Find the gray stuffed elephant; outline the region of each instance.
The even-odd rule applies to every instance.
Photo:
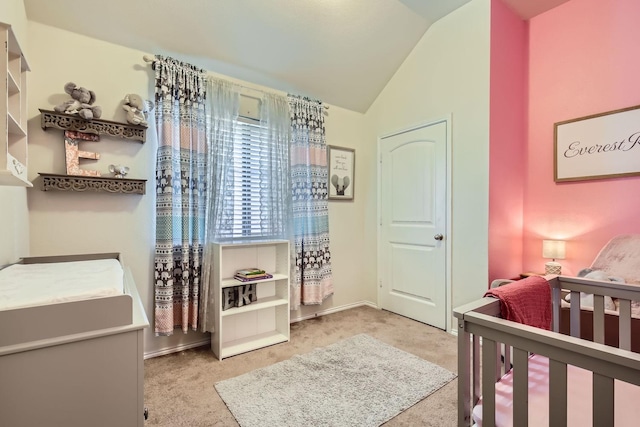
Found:
[[[96,101],[96,96],[94,92],[83,87],[78,87],[74,82],[69,82],[64,87],[65,92],[70,95],[72,99],[65,102],[54,107],[55,112],[70,114],[76,114],[87,120],[96,119],[101,116],[102,110],[100,106],[91,105]]]
[[[146,119],[146,113],[152,109],[152,105],[149,101],[144,101],[140,95],[134,94],[127,94],[124,99],[123,109],[127,112],[126,119],[128,123],[136,125],[148,126],[148,123]]]

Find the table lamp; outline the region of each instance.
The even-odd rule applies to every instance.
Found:
[[[565,241],[557,240],[543,240],[543,258],[552,259],[552,261],[545,263],[545,275],[554,274],[558,275],[561,274],[561,264],[557,263],[556,259],[565,259]]]

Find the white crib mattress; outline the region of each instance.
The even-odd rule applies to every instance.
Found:
[[[51,263],[15,264],[0,270],[0,310],[7,310],[27,307],[118,295],[123,294],[123,268],[117,259],[94,260]]]
[[[567,369],[567,407],[568,426],[592,426],[592,372],[568,364]],[[549,384],[548,378],[549,366],[548,358],[538,355],[534,355],[529,360],[529,382],[528,386],[529,402],[529,426],[548,426],[549,402],[548,392]],[[622,381],[614,380],[614,392],[615,400],[614,413],[615,427],[637,426],[640,418],[640,387]],[[513,377],[511,371],[500,379],[496,386],[496,427],[512,427],[513,394]],[[478,427],[482,427],[482,398],[473,409],[472,415],[474,421]]]

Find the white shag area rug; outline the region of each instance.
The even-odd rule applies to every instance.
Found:
[[[454,379],[456,375],[446,369],[384,343],[365,334],[361,334],[305,354],[295,356],[288,360],[216,383],[215,388],[241,427],[288,426],[379,426],[442,387]]]

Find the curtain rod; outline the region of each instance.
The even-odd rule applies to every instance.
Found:
[[[156,61],[155,56],[151,55],[143,55],[143,60],[148,63],[152,63]],[[266,92],[260,89],[255,88],[242,85],[243,84],[233,83],[236,84],[241,87],[245,89],[257,91],[262,93],[266,93]],[[322,103],[322,106],[327,110],[329,109],[329,105]]]

